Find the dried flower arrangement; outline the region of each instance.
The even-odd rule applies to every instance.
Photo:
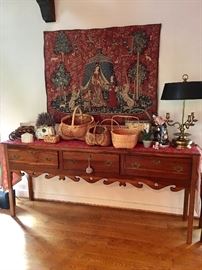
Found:
[[[55,125],[55,121],[53,117],[53,116],[46,112],[41,113],[39,114],[37,119],[36,122],[36,126],[37,128],[43,126],[49,126],[54,127]]]

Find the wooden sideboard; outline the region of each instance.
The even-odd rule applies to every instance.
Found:
[[[106,185],[116,182],[124,186],[128,183],[140,189],[145,184],[151,188],[157,190],[169,186],[171,191],[185,190],[185,194],[183,216],[185,220],[188,215],[187,238],[187,244],[192,243],[192,236],[195,198],[196,194],[197,184],[199,180],[199,173],[200,153],[197,147],[190,149],[179,150],[171,147],[157,150],[150,148],[144,148],[140,143],[133,149],[116,149],[112,147],[87,146],[84,142],[74,141],[65,141],[55,144],[48,144],[41,141],[36,141],[30,144],[24,144],[18,141],[8,141],[3,143],[6,160],[6,166],[8,178],[10,209],[11,215],[15,217],[15,207],[13,193],[12,176],[12,172],[19,171],[25,172],[28,176],[29,190],[30,199],[34,199],[32,184],[32,178],[44,174],[47,179],[57,176],[61,179],[65,179],[65,175],[69,177],[74,181],[79,181],[80,177],[90,183],[94,183],[102,179],[103,183]]]

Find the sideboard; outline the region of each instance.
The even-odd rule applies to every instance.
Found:
[[[65,175],[69,177],[74,181],[78,182],[81,178],[90,183],[94,183],[101,180],[106,185],[116,182],[124,186],[128,183],[138,188],[148,185],[151,188],[157,190],[169,186],[171,191],[175,192],[183,189],[185,190],[184,203],[183,218],[188,219],[187,232],[187,244],[192,243],[192,237],[195,199],[196,195],[197,184],[199,180],[199,173],[200,153],[197,147],[193,147],[190,149],[178,149],[171,147],[156,150],[152,148],[144,148],[140,143],[134,149],[116,149],[112,147],[88,146],[84,142],[76,141],[62,141],[56,144],[49,144],[38,140],[33,143],[25,144],[18,141],[11,141],[3,142],[6,161],[6,167],[8,178],[10,209],[11,216],[16,216],[15,210],[14,195],[13,197],[12,173],[21,171],[28,176],[29,197],[32,201],[34,198],[32,183],[32,178],[44,174],[47,179],[57,176],[61,179],[65,179]]]

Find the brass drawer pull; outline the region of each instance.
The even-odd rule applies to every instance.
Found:
[[[159,160],[153,160],[153,164],[158,165],[162,162]]]
[[[35,151],[30,151],[30,154],[34,156],[36,156],[38,153]]]
[[[112,165],[112,161],[107,160],[106,162],[105,160],[105,165],[107,166],[111,166]]]
[[[175,169],[173,170],[179,173],[183,172],[183,166],[179,165],[176,165],[176,167],[175,165],[173,169]]]
[[[76,161],[74,160],[69,160],[70,163],[75,164],[76,164]]]
[[[20,155],[14,154],[13,157],[14,160],[19,160],[20,159]]]
[[[135,162],[131,164],[131,167],[135,169],[141,168],[140,167],[140,163],[136,162]]]

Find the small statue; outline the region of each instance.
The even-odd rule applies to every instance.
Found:
[[[159,149],[159,142],[155,142],[155,144],[153,146],[154,149],[157,150]]]
[[[166,122],[164,118],[160,116],[153,115],[152,118],[153,118],[154,126],[153,125],[154,141],[155,141],[159,143],[160,147],[165,147],[169,146],[169,143],[168,134]]]

